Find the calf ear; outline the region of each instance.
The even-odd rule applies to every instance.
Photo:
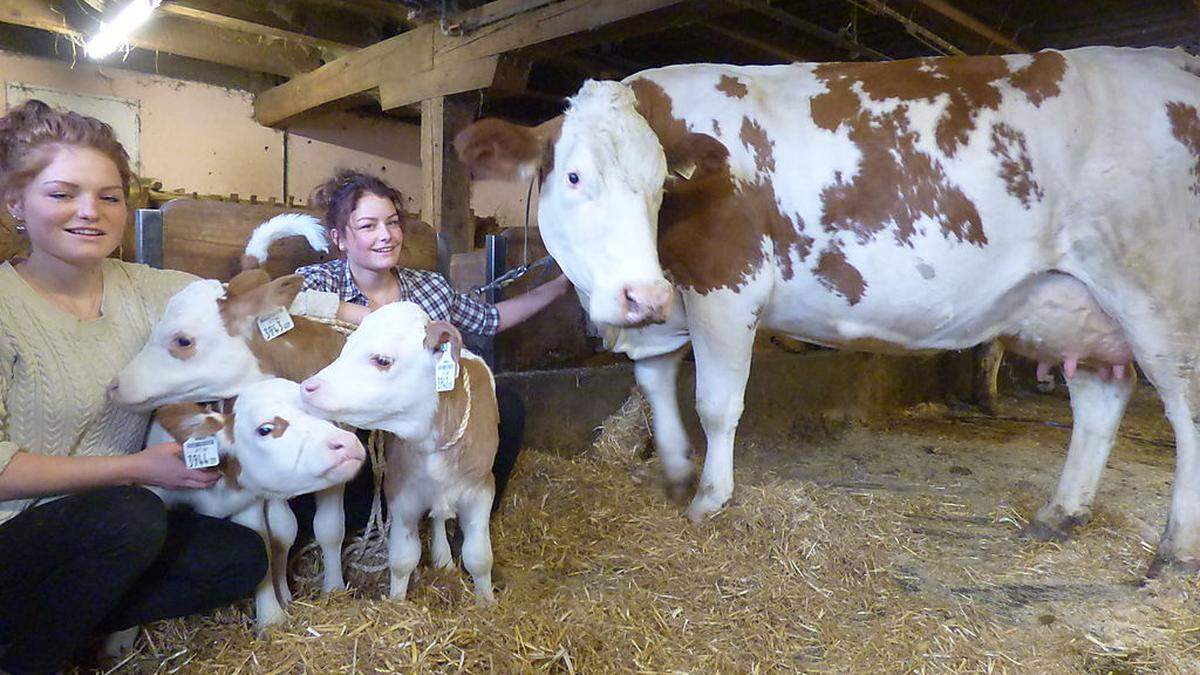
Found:
[[[427,326],[425,343],[426,349],[437,350],[442,343],[450,342],[452,357],[456,363],[459,361],[463,344],[461,334],[453,325],[445,321],[431,321]]]
[[[276,279],[268,284],[266,295],[263,305],[264,310],[273,307],[290,307],[301,289],[303,277],[293,274]]]
[[[224,426],[226,421],[224,416],[219,413],[209,412],[197,403],[181,403],[163,406],[157,409],[155,418],[176,441],[181,444],[190,438],[217,434]]]
[[[227,285],[227,293],[230,297],[242,295],[256,288],[266,284],[271,280],[268,275],[263,269],[248,269],[236,275]]]
[[[459,159],[467,165],[473,178],[491,178],[503,180],[529,179],[540,169],[552,160],[553,146],[561,126],[561,116],[536,127],[527,127],[492,118],[486,118],[469,125],[456,135],[454,143]]]

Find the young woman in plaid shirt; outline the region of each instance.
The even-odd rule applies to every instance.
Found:
[[[398,267],[403,242],[401,193],[374,175],[344,169],[314,190],[311,204],[324,213],[323,221],[332,242],[343,255],[338,259],[299,268],[296,272],[304,278],[302,289],[308,314],[337,318],[357,325],[371,311],[383,305],[402,300],[416,302],[434,319],[448,321],[463,332],[489,336],[521,323],[572,288],[563,275],[527,293],[492,305],[455,291],[440,273]],[[497,387],[500,418],[500,440],[493,471],[496,481],[496,509],[519,452],[524,424],[524,405],[515,392],[501,385]],[[370,471],[362,471],[356,481],[347,486],[346,510],[349,528],[362,528],[370,502]],[[302,514],[310,505],[292,502],[300,523],[312,522]],[[310,502],[312,497],[298,498]]]

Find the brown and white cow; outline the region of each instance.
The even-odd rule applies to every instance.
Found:
[[[463,349],[461,336],[450,323],[431,320],[419,306],[410,302],[397,302],[383,306],[366,317],[333,363],[303,383],[303,400],[310,409],[332,419],[359,427],[389,431],[384,489],[393,520],[389,536],[390,596],[401,600],[406,596],[409,580],[421,557],[419,523],[427,512],[433,523],[430,548],[435,566],[452,566],[451,552],[445,536],[445,520],[456,517],[463,532],[462,560],[474,581],[477,601],[488,605],[494,602],[491,574],[493,560],[489,529],[495,486],[492,470],[498,443],[498,412],[493,375],[484,360]],[[449,370],[446,390],[438,393],[434,369],[444,342],[450,346],[446,356],[459,366]]]
[[[271,564],[270,570],[256,591],[256,624],[261,628],[286,618],[281,605],[291,599],[286,576],[286,556],[296,535],[295,520],[283,515],[287,498],[344,484],[356,474],[365,460],[365,450],[356,436],[302,410],[299,384],[281,379],[269,379],[243,389],[229,414],[208,411],[196,403],[173,404],[159,409],[157,419],[168,434],[179,443],[212,436],[219,452],[221,477],[213,486],[202,490],[173,490],[151,487],[169,507],[186,507],[204,515],[229,519],[255,530],[263,537]]]
[[[293,315],[294,328],[267,341],[257,326],[257,318],[289,307],[300,290],[301,278],[291,275],[271,281],[263,270],[251,270],[241,273],[226,285],[216,280],[196,280],[172,297],[142,350],[118,374],[109,387],[109,396],[117,405],[146,411],[171,403],[219,400],[236,396],[252,384],[276,377],[298,382],[310,376],[337,358],[345,338],[330,326]],[[314,536],[322,551],[324,570],[323,589],[327,592],[345,587],[341,566],[341,550],[345,532],[342,496],[344,486],[339,485],[317,493],[313,526]],[[280,509],[279,518],[291,517],[291,509]]]
[[[563,116],[534,129],[484,119],[461,132],[455,144],[476,175],[540,177],[539,223],[548,249],[587,300],[594,321],[628,327],[670,308],[629,291],[670,279],[681,303],[662,325],[624,331],[617,344],[637,359],[637,375],[654,405],[657,445],[670,480],[685,483],[691,471],[673,390],[679,350],[690,338],[697,358],[697,404],[709,444],[703,474],[688,514],[699,520],[720,508],[732,494],[732,450],[756,328],[764,327],[827,345],[872,351],[958,349],[1021,332],[1016,344],[1049,344],[1049,356],[1081,365],[1069,384],[1076,421],[1060,486],[1035,521],[1040,532],[1064,535],[1086,518],[1133,383],[1116,361],[1132,354],[1159,392],[1176,436],[1178,460],[1170,514],[1152,571],[1167,562],[1200,569],[1200,238],[1200,61],[1180,50],[1096,47],[1025,55],[929,58],[892,62],[763,66],[687,65],[648,70],[617,82],[586,82]],[[1094,308],[1083,320],[1053,314],[1059,303],[1029,300],[1053,294],[1055,286]],[[1106,336],[1061,333],[1067,324],[1098,327]],[[1056,327],[1043,341],[1035,326]]]

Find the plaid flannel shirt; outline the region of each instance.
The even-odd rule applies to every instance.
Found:
[[[488,336],[496,334],[499,327],[499,313],[495,306],[475,299],[466,294],[456,292],[442,275],[434,272],[396,267],[395,271],[399,282],[401,299],[416,303],[434,320],[448,321],[461,331]],[[367,306],[368,300],[355,283],[348,265],[341,258],[302,267],[295,272],[303,277],[302,291],[312,290],[336,293],[342,301]]]

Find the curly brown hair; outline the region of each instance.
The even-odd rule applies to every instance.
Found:
[[[311,206],[323,212],[323,223],[326,229],[344,231],[348,223],[350,214],[363,194],[371,194],[391,201],[399,215],[404,216],[403,197],[400,192],[376,176],[362,172],[348,169],[339,169],[334,176],[314,189],[310,197]]]
[[[31,99],[19,105],[0,118],[0,195],[7,197],[20,190],[52,161],[59,146],[87,147],[104,154],[115,164],[121,178],[123,191],[127,199],[134,177],[129,162],[129,156],[117,138],[111,126],[95,118],[68,111],[58,112],[42,101]]]

